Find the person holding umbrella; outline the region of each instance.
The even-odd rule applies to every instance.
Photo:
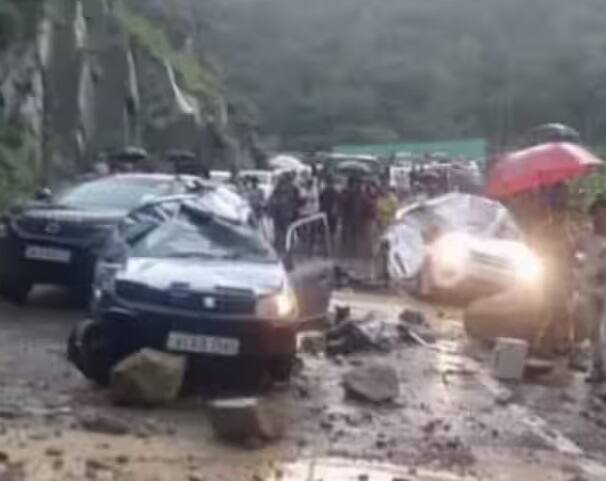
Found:
[[[540,145],[510,154],[498,161],[490,173],[487,195],[510,204],[512,211],[522,226],[531,247],[544,259],[543,312],[543,321],[534,343],[535,350],[547,354],[560,353],[566,350],[574,350],[574,325],[570,309],[572,296],[572,263],[575,243],[570,228],[567,190],[564,182],[589,173],[603,162],[581,146],[564,142]]]

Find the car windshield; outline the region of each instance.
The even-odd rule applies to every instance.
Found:
[[[129,210],[135,207],[145,199],[170,194],[174,183],[167,179],[140,177],[128,177],[122,178],[110,177],[80,184],[70,187],[58,195],[56,200],[59,204],[72,207],[121,209],[122,210]]]
[[[166,258],[200,258],[223,259],[245,259],[266,262],[275,262],[277,258],[272,248],[263,238],[261,234],[248,225],[232,223],[209,214],[197,212],[197,214],[183,207],[176,217],[155,229],[135,245],[132,254],[137,257]]]

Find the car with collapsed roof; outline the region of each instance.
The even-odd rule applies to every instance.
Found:
[[[145,347],[187,355],[191,364],[197,361],[235,361],[254,366],[278,380],[288,379],[295,361],[297,330],[303,323],[320,319],[326,315],[333,283],[333,273],[328,232],[325,216],[317,215],[293,224],[288,233],[285,258],[280,258],[259,227],[240,218],[226,205],[206,193],[199,195],[171,196],[155,200],[132,211],[117,227],[102,253],[97,265],[92,305],[92,317],[79,324],[71,333],[68,343],[69,358],[87,378],[102,384],[108,381],[112,367],[126,357]]]

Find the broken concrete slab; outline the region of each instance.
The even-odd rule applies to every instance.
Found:
[[[344,375],[343,384],[347,395],[360,400],[378,404],[393,401],[400,395],[398,375],[393,367],[379,364],[372,364],[364,367],[353,369]]]
[[[117,417],[99,413],[87,413],[80,418],[80,426],[85,430],[101,434],[116,435],[124,435],[129,434],[131,430],[129,424],[125,421]]]
[[[110,384],[112,400],[118,404],[137,404],[152,405],[170,402],[176,399],[180,392],[186,370],[186,360],[183,356],[179,356],[149,349],[144,349],[127,358],[114,367],[112,371]]]
[[[285,418],[283,413],[268,402],[258,398],[235,398],[215,400],[209,404],[209,412],[212,426],[217,437],[227,441],[245,444],[251,439],[258,439],[265,442],[279,439],[283,436],[285,429]]]

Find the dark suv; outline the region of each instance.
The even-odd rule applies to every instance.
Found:
[[[81,182],[67,188],[43,201],[33,201],[11,208],[0,221],[0,288],[3,295],[13,302],[24,303],[34,283],[69,285],[82,295],[88,294],[92,282],[95,262],[99,251],[104,244],[113,228],[131,209],[151,198],[173,194],[185,193],[197,188],[204,188],[204,181],[195,177],[164,174],[119,174]]]

